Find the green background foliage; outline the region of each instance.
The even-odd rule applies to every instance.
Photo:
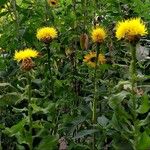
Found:
[[[92,0],[59,0],[58,5],[54,7],[49,5],[46,0],[0,0],[0,111],[1,115],[0,124],[0,149],[5,150],[25,150],[29,148],[31,138],[33,138],[33,149],[38,150],[59,150],[61,137],[64,137],[68,146],[68,150],[92,150],[93,134],[95,134],[95,149],[100,150],[108,149],[123,150],[146,150],[150,148],[150,86],[149,54],[150,44],[150,36],[148,35],[140,40],[140,44],[142,50],[147,53],[143,56],[142,52],[138,55],[137,67],[139,80],[137,82],[136,96],[137,104],[136,109],[137,120],[133,119],[131,95],[131,85],[129,73],[130,59],[131,59],[130,52],[125,42],[116,41],[115,34],[115,22],[132,17],[140,17],[144,20],[150,32],[150,0]],[[106,56],[107,60],[107,64],[101,65],[98,71],[98,96],[97,119],[93,129],[92,119],[92,104],[94,85],[94,69],[87,66],[83,61],[84,55],[97,48],[91,41],[91,32],[95,22],[103,26],[107,31],[108,36],[104,44],[102,45],[101,50]],[[39,51],[41,56],[35,60],[36,67],[30,72],[32,93],[31,103],[33,123],[32,136],[30,135],[29,130],[28,103],[28,88],[27,73],[20,70],[19,66],[13,59],[14,51],[30,47]],[[58,32],[58,38],[52,42],[50,47],[51,55],[50,59],[52,72],[49,76],[47,65],[47,54],[45,45],[36,39],[36,35],[37,29],[44,26],[52,26],[56,28]],[[88,51],[81,48],[80,37],[84,32],[89,36]],[[137,139],[135,148],[134,133],[135,129],[133,124],[137,124],[138,132],[136,133]],[[143,57],[144,61],[140,61]]]

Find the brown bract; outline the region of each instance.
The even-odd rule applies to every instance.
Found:
[[[34,66],[34,64],[31,58],[26,59],[22,60],[21,65],[21,69],[25,71],[30,71]]]

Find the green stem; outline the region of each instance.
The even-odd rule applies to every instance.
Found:
[[[15,21],[15,19],[12,13],[11,6],[7,4],[9,3],[6,3],[6,7],[11,17],[12,21],[16,22]]]
[[[46,44],[47,54],[48,70],[46,71],[48,71],[47,80],[51,80],[50,81],[49,89],[51,86],[52,96],[52,100],[54,97],[54,93],[53,80],[51,67],[51,63],[50,56],[51,58],[50,44]]]
[[[45,0],[45,22],[47,26],[48,16],[48,10],[49,8],[48,7],[47,0]]]
[[[17,41],[17,47],[20,48],[21,42],[20,36],[19,33],[19,27],[20,29],[19,24],[19,17],[17,9],[17,5],[16,0],[12,0],[11,2],[10,0],[10,7],[9,4],[6,5],[8,9],[10,12],[10,17],[11,15],[13,22],[14,20],[15,30],[15,37],[16,37],[14,41],[15,44]],[[14,51],[10,51],[10,53],[14,53]],[[13,12],[13,16],[12,14]]]
[[[51,77],[51,71],[50,58],[50,54],[51,56],[50,51],[50,47],[49,49],[50,45],[51,44],[46,44],[47,54],[48,67],[49,73]]]
[[[92,116],[93,128],[95,128],[94,125],[96,124],[97,116],[96,112],[97,106],[98,94],[98,90],[97,75],[98,61],[99,52],[100,53],[99,49],[99,45],[97,44],[96,59],[96,63],[94,75],[94,93],[93,104],[92,109],[93,113],[92,111]],[[93,136],[93,150],[95,150],[95,133]]]
[[[2,133],[0,131],[0,150],[2,150],[2,144],[1,139]]]
[[[31,138],[29,144],[29,149],[32,150],[33,148],[33,144],[32,131],[33,122],[32,117],[32,113],[31,100],[31,93],[32,95],[31,90],[31,79],[29,73],[28,74],[28,110],[29,124],[29,131]]]
[[[77,106],[78,108],[79,102],[79,96],[78,98],[79,92],[78,85],[78,81],[76,77],[77,75],[78,77],[77,64],[77,41],[75,37],[73,40],[73,52],[71,60],[72,58],[72,70],[73,82],[72,80],[73,84],[73,88],[75,95],[74,102],[73,100],[73,105]],[[77,6],[76,8],[77,4],[76,6],[77,1],[76,0],[72,0],[73,5],[72,10],[75,16],[77,16],[76,12]],[[73,32],[76,32],[77,22],[77,21],[75,18],[73,25]]]
[[[12,0],[13,14],[14,12],[16,26],[17,39],[19,40],[19,19],[16,7],[17,3],[16,5],[16,0]]]
[[[83,28],[84,34],[86,32],[87,18],[88,14],[86,13],[88,12],[87,9],[87,0],[83,0],[82,5],[82,9],[84,17],[83,18],[84,25],[83,26],[84,30]]]
[[[97,72],[98,64],[98,60],[99,50],[97,45],[96,59],[96,63],[94,75],[94,93],[93,106],[93,118],[92,116],[93,120],[92,118],[93,123],[96,123],[96,117],[97,119],[96,114],[97,100],[97,95],[98,91],[97,84]]]
[[[135,48],[131,43],[130,46],[132,58],[130,66],[131,71],[130,69],[130,73],[131,79],[132,91],[132,95],[133,109],[133,115],[135,121],[136,119],[136,95],[135,91],[136,83],[136,77],[137,73],[136,68],[136,49]]]
[[[130,66],[130,71],[131,81],[132,89],[131,93],[132,95],[131,99],[132,97],[133,109],[133,119],[135,131],[134,134],[134,149],[136,149],[137,142],[138,138],[137,135],[138,129],[136,121],[137,120],[136,109],[136,91],[135,93],[136,87],[136,79],[137,75],[136,62],[137,58],[136,60],[136,53],[135,44],[130,44],[130,46],[132,58]]]

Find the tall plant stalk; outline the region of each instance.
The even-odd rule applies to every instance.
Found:
[[[18,32],[19,30],[19,20],[18,13],[16,7],[17,3],[16,5],[16,0],[12,0],[11,3],[12,3],[13,11],[15,17],[16,27],[17,33],[20,33]]]
[[[52,94],[52,100],[54,97],[54,92],[53,79],[51,67],[51,58],[50,60],[51,56],[50,43],[48,43],[47,45],[46,43],[47,57],[47,61],[48,65],[47,66],[47,71],[46,69],[47,73],[47,80],[51,81],[50,82],[50,84],[48,86],[51,90]],[[50,87],[51,87],[52,88],[50,88]]]
[[[72,62],[72,69],[73,83],[73,89],[75,94],[74,105],[78,106],[79,105],[79,101],[78,94],[79,94],[78,87],[78,81],[76,77],[78,75],[77,66],[77,41],[76,37],[73,41],[73,52],[72,57],[73,55]],[[76,8],[77,10],[76,5],[77,1],[76,0],[72,0],[73,6],[73,10],[75,17],[76,15]],[[77,21],[75,18],[73,26],[73,31],[76,32]]]
[[[29,149],[32,150],[33,149],[33,145],[32,130],[33,122],[32,118],[32,114],[31,99],[32,94],[31,89],[31,80],[29,72],[30,73],[29,71],[28,74],[28,110],[29,124],[29,132],[31,137],[29,143]]]
[[[6,6],[10,14],[12,20],[13,20],[15,27],[15,41],[14,41],[16,44],[16,40],[18,44],[20,40],[19,29],[20,28],[19,21],[19,17],[17,9],[17,5],[16,0],[11,0],[9,5],[9,3],[6,3]],[[20,48],[21,43],[16,45],[18,46],[16,47]],[[12,50],[9,52],[12,54],[15,52]]]
[[[50,52],[50,44],[46,44],[47,54],[47,56],[48,68],[50,76],[51,76],[51,70],[50,57],[51,53]]]
[[[134,114],[134,119],[136,119],[136,111],[135,113],[136,107],[136,100],[135,93],[136,79],[137,72],[136,67],[136,50],[133,44],[130,44],[130,46],[132,58],[130,66],[131,71],[130,69],[130,73],[131,78],[132,90],[132,98],[133,102]]]
[[[45,0],[45,21],[47,25],[48,17],[48,10],[49,8],[48,7],[47,0]]]
[[[18,13],[16,7],[17,3],[16,5],[16,0],[13,0],[11,1],[13,9],[13,13],[15,17],[16,33],[17,33],[17,40],[19,40],[19,18]]]
[[[137,142],[138,138],[137,136],[138,132],[137,134],[138,130],[137,126],[137,122],[136,119],[137,121],[136,108],[136,81],[137,75],[136,60],[137,60],[136,57],[136,52],[135,43],[130,43],[130,47],[132,59],[130,65],[130,71],[131,83],[132,89],[131,93],[132,95],[131,99],[132,97],[133,115],[133,119],[135,131],[134,132],[134,149],[136,149]]]
[[[87,10],[87,0],[83,0],[82,5],[83,12],[84,18],[83,19],[84,23],[83,28],[84,32],[86,32],[87,20],[88,13],[87,15],[88,11]]]
[[[95,126],[97,118],[97,111],[96,113],[97,107],[98,93],[98,81],[97,76],[98,62],[98,57],[100,52],[99,48],[99,44],[97,44],[96,47],[96,63],[95,61],[96,64],[94,74],[94,95],[92,109],[92,118],[93,128],[96,128],[93,126]],[[93,150],[95,150],[95,139],[96,141],[95,137],[95,133],[94,132],[93,139]]]

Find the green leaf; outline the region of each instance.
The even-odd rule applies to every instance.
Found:
[[[23,131],[19,132],[15,135],[19,144],[28,144],[28,146],[32,138],[31,134],[27,131],[25,130],[21,130]]]
[[[5,126],[2,124],[0,124],[0,130],[5,129]]]
[[[0,83],[0,87],[12,86],[11,85],[10,83]]]
[[[17,134],[19,132],[21,132],[24,127],[25,123],[26,125],[27,119],[25,118],[23,119],[15,125],[14,125],[10,128],[6,128],[3,132],[11,136],[13,136]]]
[[[79,117],[73,118],[73,122],[72,120],[71,123],[72,124],[71,127],[70,127],[68,132],[70,136],[73,136],[74,133],[77,128],[78,125],[82,123],[86,120],[86,117],[81,116]],[[70,122],[70,121],[66,121],[69,122]]]
[[[115,129],[119,131],[121,130],[118,120],[116,116],[116,113],[114,113],[112,117],[112,118],[111,122]]]
[[[17,92],[16,88],[9,83],[0,83],[0,94],[2,94],[8,91],[9,92],[13,90],[13,92]]]
[[[57,143],[58,145],[57,141],[58,141],[56,137],[54,136],[49,136],[51,135],[44,137],[40,144],[39,145],[37,149],[38,150],[52,150],[57,149]]]
[[[9,93],[2,95],[0,95],[0,107],[3,107],[7,105],[12,105],[16,103],[16,101],[20,99],[20,95],[18,93],[14,92],[10,93]]]
[[[128,96],[130,95],[130,93],[126,91],[122,91],[119,93],[115,94],[110,97],[109,102],[108,102],[110,107],[113,109],[117,108],[120,103]]]
[[[109,122],[109,121],[103,114],[100,118],[99,116],[97,120],[98,122],[102,127],[106,127],[106,126]]]
[[[71,123],[75,126],[77,126],[86,120],[86,117],[80,116],[81,117],[76,117]]]
[[[7,1],[8,0],[0,0],[0,6],[5,4]]]
[[[77,133],[73,138],[73,139],[77,139],[82,138],[88,135],[90,135],[98,131],[99,130],[92,129],[90,130],[83,130]]]
[[[34,103],[35,104],[31,104],[31,105],[33,109],[33,113],[36,113],[41,112],[45,114],[49,113],[50,111],[50,109],[51,111],[53,107],[54,109],[55,104],[54,103],[50,103],[46,108],[41,108],[43,107],[38,106]]]
[[[80,149],[85,150],[91,150],[91,148],[89,146],[81,144],[75,143],[70,143],[69,148],[68,146],[68,150],[75,150],[73,149],[78,150],[82,150]]]
[[[8,11],[0,13],[0,17],[6,16],[5,15],[9,12]]]
[[[120,90],[123,89],[127,90],[131,90],[132,87],[130,82],[128,81],[119,81],[119,82],[114,88],[115,90],[119,90],[118,89]]]
[[[39,121],[34,121],[33,124],[33,128],[35,128],[38,129],[36,128],[42,129],[43,127],[42,123],[40,122],[42,121],[37,120]]]
[[[150,107],[150,104],[148,95],[145,94],[142,99],[142,103],[138,109],[137,112],[141,114],[143,114],[149,111]]]
[[[138,140],[137,150],[146,150],[150,149],[150,136],[145,132],[143,132],[140,137],[139,142]]]
[[[40,107],[35,104],[31,104],[31,106],[33,109],[33,113],[42,112],[43,112],[43,108]]]
[[[144,126],[148,124],[150,124],[150,113],[148,113],[148,114],[144,120],[140,120],[139,125],[140,126]]]

